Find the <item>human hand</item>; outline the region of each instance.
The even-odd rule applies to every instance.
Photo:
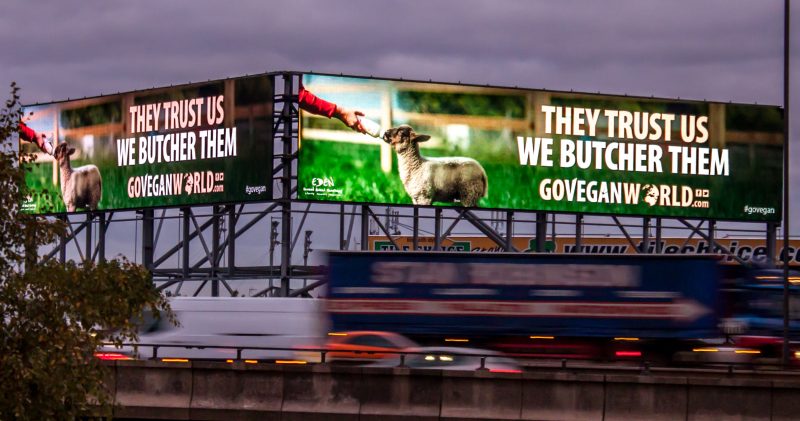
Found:
[[[359,117],[364,116],[364,113],[360,111],[350,109],[337,105],[333,116],[340,120],[348,127],[352,129],[361,133],[365,133],[366,132],[364,128],[361,124]]]
[[[36,133],[36,142],[40,149],[49,155],[53,155],[54,149],[51,142],[48,140],[47,136],[43,133]]]

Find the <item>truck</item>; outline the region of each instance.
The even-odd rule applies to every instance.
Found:
[[[326,304],[332,331],[366,330],[389,331],[405,335],[421,343],[462,342],[497,349],[511,354],[560,358],[587,358],[609,360],[632,358],[662,359],[694,348],[709,338],[721,338],[720,321],[730,306],[723,303],[721,267],[716,256],[550,254],[426,252],[361,252],[344,251],[328,253],[328,292]]]

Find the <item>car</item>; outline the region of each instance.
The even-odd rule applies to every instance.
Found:
[[[522,369],[516,361],[496,351],[474,348],[448,347],[423,347],[414,349],[413,353],[405,356],[404,366],[415,369],[461,370],[466,371],[484,369],[491,372],[508,373],[521,373]],[[400,358],[396,356],[368,365],[370,367],[396,367],[400,365]],[[480,361],[485,358],[482,365]]]
[[[378,360],[397,356],[399,352],[418,348],[418,344],[402,335],[396,333],[381,331],[350,331],[348,332],[333,332],[328,334],[330,338],[326,346],[327,353],[326,360],[332,362],[361,362]]]

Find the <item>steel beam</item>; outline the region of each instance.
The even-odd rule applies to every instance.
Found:
[[[293,105],[294,95],[294,74],[283,74],[283,93],[286,98],[291,98],[292,100],[284,101],[280,118],[283,125],[283,132],[281,137],[282,147],[281,165],[283,164],[281,182],[282,191],[281,204],[281,263],[280,296],[289,296],[290,286],[291,244],[291,226],[292,222],[291,211],[292,204],[291,200],[292,182],[292,143],[294,131],[293,122],[294,109]]]
[[[536,212],[536,236],[535,240],[536,242],[536,252],[544,252],[546,247],[547,225],[547,213],[543,212]],[[555,231],[554,229],[553,235],[555,235]]]

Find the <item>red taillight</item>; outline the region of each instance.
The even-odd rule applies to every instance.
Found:
[[[511,369],[490,369],[489,371],[493,373],[509,373],[518,374],[523,372],[521,370]]]
[[[113,361],[118,360],[132,360],[133,358],[124,354],[118,353],[107,353],[95,352],[95,357],[101,360],[109,360]]]
[[[641,352],[639,351],[616,351],[615,354],[618,357],[641,357]]]

